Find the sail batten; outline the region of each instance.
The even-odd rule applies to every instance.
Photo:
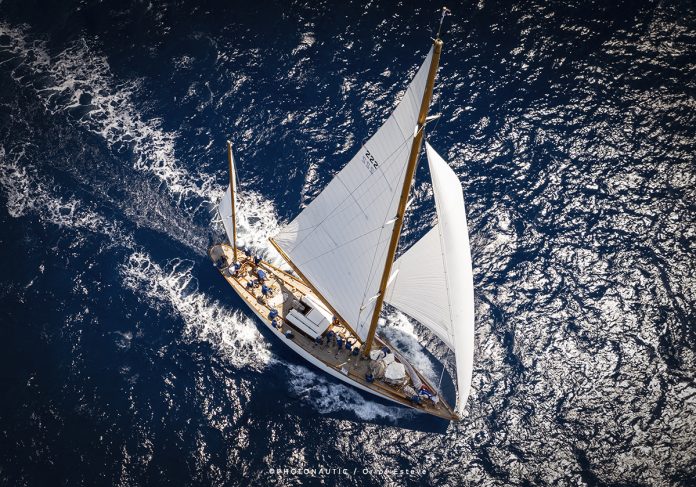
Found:
[[[363,340],[367,336],[375,302],[372,298],[377,292],[392,228],[389,222],[396,216],[400,191],[417,123],[420,105],[425,89],[432,53],[432,48],[395,110],[373,136],[361,146],[358,152],[309,205],[275,237],[275,241]]]

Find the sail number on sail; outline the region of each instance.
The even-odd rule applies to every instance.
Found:
[[[369,151],[370,150],[365,149],[365,153],[362,157],[362,161],[365,166],[370,172],[372,174],[379,166],[379,164],[374,157]]]

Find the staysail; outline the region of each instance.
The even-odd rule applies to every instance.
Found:
[[[316,198],[273,239],[308,281],[309,281],[363,340],[367,336],[383,269],[403,182],[433,53],[432,48],[400,102],[390,117]]]
[[[394,263],[394,276],[385,296],[386,301],[426,326],[455,352],[456,362],[458,401],[456,411],[462,415],[469,392],[473,365],[474,323],[474,300],[472,267],[463,194],[459,179],[451,168],[426,141],[426,149],[432,180],[438,219],[438,223]]]

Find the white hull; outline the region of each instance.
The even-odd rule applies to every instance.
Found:
[[[356,354],[359,344],[352,338],[352,350],[337,345],[339,335],[349,342],[349,332],[337,319],[328,326],[337,338],[333,340],[325,339],[326,331],[310,336],[312,330],[304,330],[292,323],[291,314],[297,312],[295,307],[304,299],[315,299],[310,288],[299,278],[262,261],[257,266],[250,257],[242,253],[240,257],[241,269],[231,274],[225,268],[220,271],[237,294],[254,313],[270,332],[296,353],[322,371],[353,387],[394,403],[450,420],[458,418],[446,401],[413,401],[412,396],[420,386],[405,387],[414,383],[407,375],[401,383],[389,383],[378,377],[368,380],[373,362]],[[232,249],[225,244],[211,247],[211,257],[215,262],[223,253],[227,262],[232,262]],[[260,270],[266,273],[264,285],[269,292],[264,297],[254,277]],[[415,371],[423,387],[436,391],[419,372]],[[377,336],[374,343],[377,348],[385,346],[394,349],[385,341]],[[405,358],[394,351],[395,359],[405,362]],[[274,321],[278,328],[272,324],[271,311],[276,313]],[[285,336],[286,330],[293,333],[292,339]],[[311,317],[312,313],[304,309],[305,317]],[[322,336],[318,343],[314,336]]]
[[[292,339],[287,338],[277,329],[272,326],[269,320],[261,315],[255,308],[249,307],[254,313],[278,339],[303,358],[325,372],[352,386],[364,391],[403,406],[403,403],[396,401],[385,395],[381,394],[374,390],[367,388],[338,371],[328,366],[307,352],[301,347],[294,343]]]
[[[230,185],[218,208],[230,243],[212,246],[210,258],[224,266],[235,265],[222,273],[238,294],[270,330],[298,354],[323,371],[352,386],[398,404],[451,420],[460,420],[469,391],[473,363],[474,315],[473,282],[463,194],[459,178],[444,160],[426,143],[439,224],[394,262],[421,146],[443,42],[438,37],[392,114],[313,201],[269,241],[296,274],[290,274],[241,251],[236,246],[235,180],[234,159],[228,142]],[[456,411],[440,397],[439,391],[387,342],[374,335],[385,301],[419,321],[455,351],[458,399]],[[297,330],[296,339],[285,338],[284,330]]]

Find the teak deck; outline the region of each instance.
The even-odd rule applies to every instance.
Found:
[[[302,296],[309,295],[318,301],[321,301],[301,279],[278,268],[262,260],[258,266],[254,265],[253,259],[238,249],[238,257],[241,267],[236,276],[230,273],[227,268],[220,269],[221,274],[238,294],[272,332],[292,348],[311,362],[318,361],[314,364],[349,384],[400,404],[420,411],[450,420],[459,419],[451,408],[440,395],[437,405],[426,399],[419,404],[411,401],[402,390],[407,385],[413,386],[408,375],[406,385],[394,386],[375,378],[373,382],[368,382],[365,377],[369,370],[370,359],[362,358],[362,354],[354,355],[344,347],[339,349],[334,340],[328,343],[326,337],[320,345],[285,319],[292,308],[293,299],[300,300]],[[271,290],[271,295],[266,300],[262,295],[260,286],[247,288],[247,283],[257,279],[256,271],[258,267],[267,274],[266,284]],[[233,263],[233,250],[228,244],[219,244],[210,248],[209,255],[215,262],[223,253],[228,263]],[[359,339],[338,322],[330,325],[324,336],[330,329],[337,335],[349,340],[356,346],[362,345]],[[382,338],[376,335],[373,349],[379,349],[385,345],[394,351],[397,361],[405,363],[405,358]],[[275,320],[283,324],[280,329],[273,327],[269,318],[270,309],[276,309],[279,315]],[[416,370],[417,377],[433,391],[437,391],[421,373]],[[294,336],[286,339],[284,333],[290,330]]]

